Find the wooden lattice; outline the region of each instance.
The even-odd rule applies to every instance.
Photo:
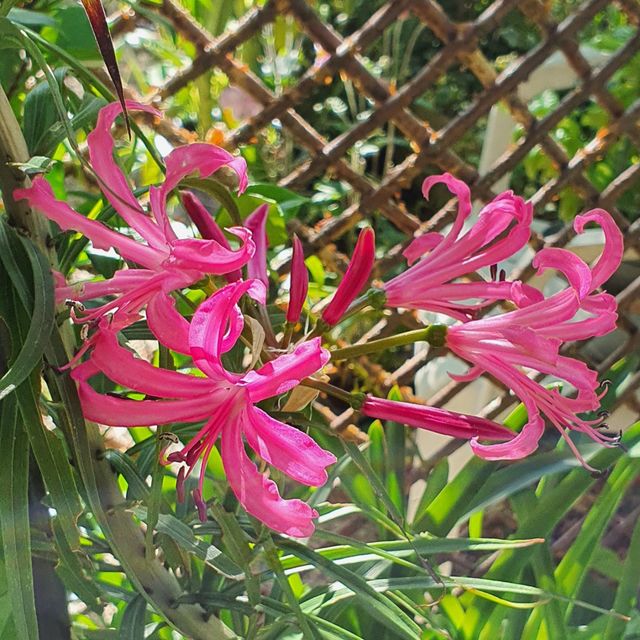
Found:
[[[303,237],[310,252],[334,242],[364,218],[383,216],[409,239],[414,235],[442,228],[451,221],[452,202],[424,221],[408,212],[397,195],[429,173],[449,171],[469,184],[474,198],[482,204],[496,195],[491,185],[517,168],[536,145],[551,159],[557,172],[531,198],[537,214],[568,186],[576,191],[585,208],[602,207],[610,211],[623,231],[628,250],[637,250],[640,243],[640,218],[632,223],[615,205],[631,188],[639,188],[640,163],[631,163],[600,192],[589,179],[585,170],[623,136],[640,151],[640,100],[625,108],[607,87],[612,75],[640,52],[640,4],[635,0],[621,0],[616,4],[637,31],[600,66],[594,69],[578,47],[579,34],[611,0],[586,0],[559,23],[554,22],[545,0],[497,0],[472,22],[456,23],[434,0],[390,0],[345,38],[319,17],[316,3],[300,0],[271,0],[251,10],[219,38],[212,37],[174,0],[151,5],[176,32],[193,43],[196,53],[190,63],[144,100],[162,104],[205,73],[217,68],[262,105],[262,111],[229,133],[225,143],[232,149],[248,143],[276,120],[298,149],[306,152],[298,166],[279,183],[294,190],[308,191],[315,180],[328,174],[348,183],[360,197],[341,213],[311,229],[299,223],[294,230]],[[233,55],[242,45],[282,15],[292,19],[322,54],[292,85],[277,95]],[[409,81],[395,89],[370,72],[362,56],[387,28],[407,14],[417,17],[440,42],[438,50]],[[348,81],[374,104],[370,114],[333,139],[328,139],[300,115],[301,107],[319,86],[334,81]],[[458,142],[500,101],[525,132],[484,175],[454,150]],[[445,125],[436,127],[417,115],[413,102],[454,66],[467,69],[483,88],[461,112],[445,116]],[[376,182],[353,168],[347,158],[350,148],[390,121],[407,140],[413,152]],[[576,86],[564,95],[555,109],[539,120],[518,93],[518,88],[555,52],[561,52],[579,79]],[[481,40],[513,12],[518,12],[540,36],[539,42],[500,73],[483,52]],[[551,134],[560,121],[590,98],[605,110],[609,123],[572,158]],[[593,363],[602,373],[624,354],[639,347],[638,331],[630,315],[640,287],[639,277],[619,293],[620,325],[624,333],[618,348],[602,362]],[[406,382],[431,356],[422,352],[385,376],[385,383]],[[531,247],[565,246],[574,235],[569,223],[550,239],[533,235]],[[403,245],[397,245],[378,262],[377,275],[382,276],[399,258]],[[452,383],[428,401],[433,404],[446,403],[462,390],[463,383]],[[640,373],[636,372],[619,402],[637,403],[634,394],[640,384]],[[392,317],[373,327],[368,336],[382,336],[392,331],[396,323]],[[497,415],[515,400],[503,389],[503,395],[487,414]],[[140,18],[129,11],[113,32],[126,31]],[[530,265],[511,276],[527,280],[533,273]],[[349,421],[349,411],[333,421],[337,428]],[[570,350],[580,349],[581,345],[569,345]]]

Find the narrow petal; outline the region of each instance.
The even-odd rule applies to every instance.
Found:
[[[169,153],[165,159],[166,167],[166,174],[164,183],[156,192],[151,203],[154,216],[161,228],[167,240],[175,238],[166,210],[167,199],[172,190],[176,188],[182,179],[195,173],[199,178],[205,178],[225,166],[229,167],[237,174],[239,183],[238,193],[242,193],[247,185],[247,178],[246,163],[243,158],[233,156],[225,150],[212,144],[202,143],[193,143],[175,149]]]
[[[440,233],[436,232],[429,232],[415,238],[405,249],[402,254],[406,259],[408,264],[411,265],[421,258],[426,253],[435,248],[442,240],[444,236]]]
[[[582,233],[586,224],[593,221],[602,227],[605,237],[605,245],[601,255],[593,268],[591,277],[593,290],[603,285],[617,270],[621,262],[624,251],[624,239],[621,231],[609,213],[602,209],[594,209],[584,214],[576,216],[574,223],[574,227],[577,233]]]
[[[113,103],[101,109],[94,130],[87,136],[87,144],[89,151],[89,158],[91,165],[101,182],[101,187],[108,201],[129,226],[137,231],[150,245],[159,249],[166,245],[166,241],[157,225],[145,213],[134,195],[127,179],[114,158],[114,149],[115,143],[111,133],[111,129],[115,120],[122,112],[122,106],[117,103]],[[129,100],[125,102],[129,111],[143,111],[158,117],[162,117],[160,113],[152,107]]]
[[[225,392],[219,392],[190,399],[170,400],[134,400],[117,398],[96,392],[86,380],[96,372],[95,365],[89,361],[80,365],[73,370],[71,375],[78,383],[79,396],[85,417],[90,420],[111,426],[124,427],[145,426],[186,421],[197,421],[207,418],[216,404]]]
[[[592,272],[586,263],[574,253],[565,249],[549,247],[541,250],[537,253],[532,262],[532,266],[538,270],[538,274],[549,268],[556,269],[564,274],[572,288],[575,290],[581,300],[594,289],[592,282]]]
[[[145,269],[122,269],[115,272],[113,276],[106,280],[95,280],[83,281],[67,285],[56,285],[56,295],[60,296],[62,300],[69,299],[77,301],[83,301],[90,300],[105,296],[122,294],[134,287],[144,286],[155,273]]]
[[[195,173],[204,179],[214,173],[222,167],[227,166],[235,172],[238,178],[238,193],[242,194],[248,185],[247,167],[246,162],[242,157],[234,156],[222,148],[212,144],[204,143],[193,143],[174,149],[166,158],[166,165],[167,169],[166,178],[163,188],[168,192],[174,189],[183,178],[191,174]]]
[[[471,204],[470,189],[465,183],[448,173],[431,176],[425,179],[422,186],[422,192],[425,199],[429,199],[430,190],[436,184],[445,184],[449,191],[458,198],[458,210],[456,218],[449,232],[443,240],[434,251],[439,253],[445,248],[451,245],[457,238],[462,230],[465,221],[471,212]]]
[[[240,227],[234,227],[228,230],[243,241],[241,247],[236,251],[226,248],[215,240],[207,240],[194,238],[190,239],[180,239],[175,241],[172,246],[172,262],[177,268],[199,270],[204,274],[220,275],[236,271],[246,264],[254,254],[255,246],[250,231]]]
[[[481,444],[475,439],[471,440],[470,445],[474,453],[481,458],[488,460],[517,460],[526,457],[535,451],[538,447],[539,440],[544,432],[544,421],[536,412],[533,416],[530,414],[529,420],[520,433],[511,438],[508,442],[486,445]]]
[[[253,256],[249,261],[247,266],[248,278],[261,280],[268,289],[269,283],[267,265],[267,245],[268,241],[266,229],[266,225],[269,209],[269,205],[263,204],[247,217],[244,222],[244,226],[251,231],[253,240],[255,244],[255,252]]]
[[[305,264],[302,245],[296,234],[293,237],[293,253],[291,265],[289,301],[286,317],[287,322],[292,323],[298,322],[307,296],[309,281],[308,271]]]
[[[160,343],[178,353],[189,354],[189,322],[176,311],[174,298],[162,292],[158,292],[150,301],[147,307],[146,313],[148,326]]]
[[[330,326],[337,324],[344,314],[349,306],[359,294],[369,279],[375,259],[375,235],[372,228],[366,227],[360,234],[347,270],[330,302],[322,314],[322,320]]]
[[[336,462],[335,456],[324,450],[309,436],[295,427],[287,425],[273,418],[263,411],[254,407],[250,407],[243,425],[245,435],[250,446],[261,458],[293,479],[308,486],[322,486],[327,480],[326,467]]]
[[[285,500],[279,495],[277,484],[260,473],[245,452],[239,424],[229,424],[224,429],[221,440],[221,455],[229,484],[240,503],[247,512],[274,530],[295,537],[309,537],[314,531],[313,519],[319,514],[303,501],[297,499]]]
[[[62,230],[74,230],[88,237],[96,248],[103,249],[115,248],[123,258],[151,269],[157,266],[162,257],[157,251],[131,238],[114,231],[98,221],[90,219],[74,210],[65,202],[56,199],[51,187],[43,176],[35,176],[31,187],[24,189],[19,189],[14,192],[14,199],[26,199],[31,207],[59,225]]]
[[[91,358],[94,364],[109,378],[118,384],[138,392],[163,398],[179,399],[200,396],[216,390],[215,383],[207,378],[198,377],[156,367],[142,359],[134,357],[132,353],[121,346],[114,332],[102,329],[97,333]]]
[[[329,352],[321,347],[320,338],[315,338],[298,345],[292,353],[282,355],[267,363],[257,370],[248,372],[243,379],[246,383],[252,402],[256,403],[267,398],[279,395],[286,392],[298,384],[302,379],[311,375],[323,367],[330,358]]]
[[[241,297],[246,293],[262,302],[266,293],[264,286],[259,280],[248,280],[230,284],[217,291],[198,308],[190,324],[189,337],[190,352],[196,365],[203,371],[214,378],[221,376],[230,380],[238,381],[239,376],[226,371],[222,365],[221,357],[229,341],[225,337],[230,329],[229,320],[234,312],[234,308]]]

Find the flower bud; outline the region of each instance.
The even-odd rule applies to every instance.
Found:
[[[328,326],[333,326],[339,322],[349,306],[359,294],[369,279],[375,258],[375,235],[372,228],[368,227],[361,232],[355,247],[352,258],[346,272],[333,297],[329,304],[322,313],[322,319]]]
[[[309,280],[308,273],[304,260],[304,255],[302,245],[298,237],[294,235],[293,240],[293,254],[291,266],[290,281],[290,288],[289,303],[286,316],[287,323],[295,323],[299,320],[303,306],[307,296]]]

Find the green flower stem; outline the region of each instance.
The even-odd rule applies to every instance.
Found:
[[[281,343],[281,349],[287,349],[291,341],[291,339],[295,330],[295,323],[286,322],[284,328],[284,332],[283,337]]]
[[[301,381],[301,385],[318,390],[343,401],[352,406],[353,406],[356,399],[355,395],[326,382],[312,378],[306,378]]]
[[[373,307],[375,310],[383,307],[386,299],[386,295],[383,289],[372,287],[366,291],[363,295],[356,299],[349,307],[341,319],[341,321],[361,311],[367,307]]]
[[[331,359],[335,361],[348,359],[371,353],[377,352],[422,341],[428,342],[431,346],[440,347],[444,346],[446,333],[447,329],[445,325],[431,325],[422,329],[415,330],[361,344],[351,346],[331,351]]]

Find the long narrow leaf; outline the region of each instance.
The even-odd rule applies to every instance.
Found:
[[[16,401],[12,396],[2,401],[0,440],[0,449],[3,455],[3,461],[0,467],[0,526],[8,590],[12,608],[12,615],[17,637],[23,640],[38,640],[39,636],[36,617],[30,543],[30,529],[28,507],[28,488],[29,444],[27,436],[19,417]]]

